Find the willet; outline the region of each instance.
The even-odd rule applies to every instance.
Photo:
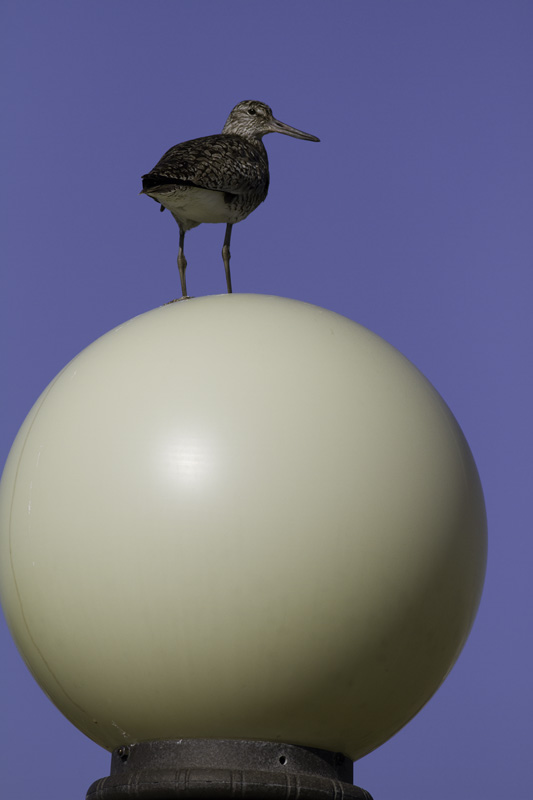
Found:
[[[248,100],[240,103],[233,108],[220,134],[195,139],[178,144],[167,151],[153,169],[142,177],[143,185],[142,193],[149,195],[161,205],[161,212],[167,207],[180,227],[178,265],[183,299],[187,297],[185,272],[187,264],[184,254],[184,238],[187,231],[203,223],[226,223],[226,231],[222,251],[228,293],[232,292],[230,269],[230,241],[233,224],[242,221],[266,199],[269,185],[269,171],[267,154],[262,139],[264,135],[275,132],[310,141],[320,141],[317,137],[292,127],[275,119],[269,106],[261,102]]]

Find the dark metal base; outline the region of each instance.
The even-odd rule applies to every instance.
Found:
[[[144,742],[119,747],[112,752],[111,775],[92,784],[87,793],[86,800],[228,800],[235,797],[239,800],[372,800],[370,794],[352,784],[352,761],[341,754],[317,749],[273,742],[230,740],[185,739],[181,740]]]

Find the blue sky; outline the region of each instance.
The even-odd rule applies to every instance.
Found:
[[[265,139],[272,174],[268,200],[232,233],[233,290],[290,296],[329,308],[363,324],[393,344],[425,373],[455,413],[474,453],[485,491],[489,524],[489,560],[485,591],[471,637],[446,682],[419,715],[390,741],[356,764],[356,781],[380,800],[444,800],[450,794],[470,800],[527,796],[531,701],[529,621],[531,605],[531,347],[533,112],[531,103],[533,11],[528,1],[421,2],[189,2],[184,0],[21,3],[5,0],[1,14],[2,105],[5,115],[1,158],[5,189],[2,198],[1,370],[3,377],[0,458],[4,461],[18,429],[38,394],[71,357],[100,335],[125,320],[178,295],[177,226],[146,197],[139,197],[140,178],[173,143],[220,131],[232,106],[248,97],[269,103],[279,119],[321,137],[320,146],[274,135]],[[44,696],[27,671],[2,620],[0,643],[2,659],[0,757],[3,790],[13,800],[29,800],[35,796],[82,797],[93,780],[108,773],[108,755],[71,726]],[[223,292],[222,226],[203,226],[187,234],[188,288],[195,295]]]

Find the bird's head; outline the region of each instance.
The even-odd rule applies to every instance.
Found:
[[[241,102],[233,108],[224,126],[222,133],[239,135],[249,139],[261,140],[264,135],[275,132],[310,141],[320,141],[317,137],[292,127],[275,119],[269,106],[259,101],[247,100]]]

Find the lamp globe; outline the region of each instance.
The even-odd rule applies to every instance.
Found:
[[[0,588],[3,607],[15,642],[37,682],[65,716],[92,740],[120,755],[139,743],[187,740],[269,742],[340,753],[355,761],[391,737],[421,709],[446,677],[464,645],[475,616],[483,584],[486,554],[485,506],[476,466],[460,427],[436,390],[406,358],[375,334],[338,314],[298,301],[260,295],[222,295],[193,299],[158,308],[126,322],[88,346],[58,374],[34,404],[12,447],[0,487]]]

